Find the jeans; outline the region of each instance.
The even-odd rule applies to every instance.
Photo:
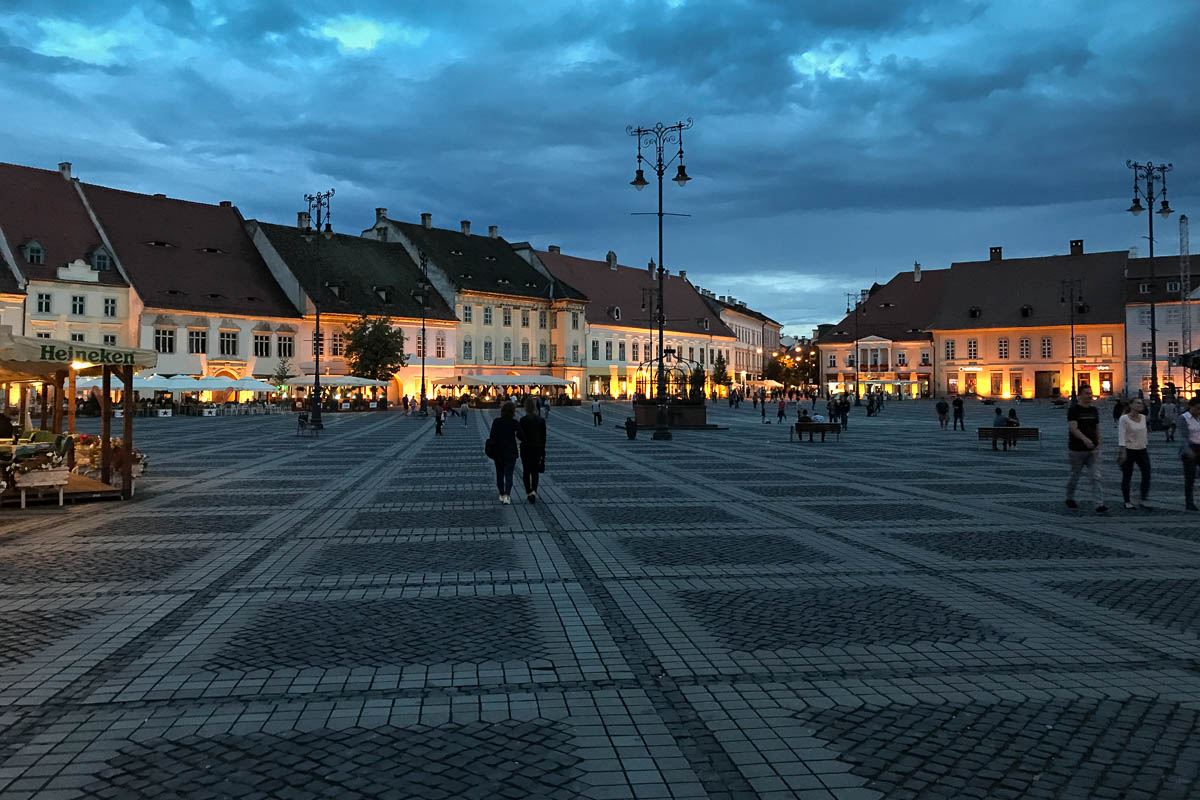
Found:
[[[1140,499],[1143,501],[1147,500],[1151,480],[1150,473],[1150,461],[1147,449],[1127,449],[1125,461],[1121,464],[1122,480],[1121,485],[1124,501],[1129,504],[1133,469],[1136,463],[1139,469],[1141,479],[1140,488]]]
[[[593,423],[594,427],[601,425],[601,412],[593,412]]]
[[[1074,500],[1076,487],[1079,481],[1081,472],[1087,470],[1091,486],[1092,499],[1097,506],[1103,505],[1100,457],[1099,449],[1094,449],[1087,451],[1068,450],[1070,466],[1070,474],[1067,484],[1067,499]]]
[[[960,413],[956,413],[953,418],[953,429],[956,430],[960,428],[965,431],[965,424],[963,415]]]
[[[524,487],[527,494],[537,491],[539,480],[539,469],[541,461],[541,455],[533,453],[527,454],[523,453],[521,457],[522,469],[522,475]]]
[[[497,486],[499,494],[503,495],[507,495],[511,494],[514,470],[517,457],[515,453],[510,454],[504,454],[495,460]]]

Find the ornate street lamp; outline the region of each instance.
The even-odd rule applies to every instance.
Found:
[[[678,161],[677,173],[673,179],[681,188],[691,179],[687,174],[683,160],[682,131],[692,128],[693,122],[690,118],[670,126],[664,126],[661,122],[650,128],[627,126],[627,134],[636,137],[638,142],[637,165],[635,177],[630,183],[639,192],[649,184],[644,175],[643,160],[656,172],[658,186],[658,209],[656,213],[658,220],[658,307],[659,339],[657,369],[657,393],[658,409],[653,439],[664,440],[672,438],[667,422],[667,385],[664,357],[664,315],[663,216],[663,180],[665,172],[674,162]],[[678,142],[678,152],[664,160],[664,146]],[[655,158],[653,162],[643,156],[642,147],[654,148]],[[685,214],[669,214],[675,216],[689,216]]]
[[[426,254],[422,251],[418,251],[422,277],[411,295],[421,304],[421,335],[420,339],[421,351],[421,383],[419,412],[421,416],[427,415],[426,375],[426,355],[428,347],[426,328],[426,314],[428,295],[431,287],[428,278],[428,260]]]
[[[320,358],[323,347],[323,337],[320,326],[320,303],[317,297],[321,289],[321,261],[319,256],[315,259],[316,269],[316,290],[312,296],[315,316],[315,326],[313,343],[314,355],[314,381],[311,402],[311,412],[310,423],[316,428],[321,428],[321,411]],[[311,244],[316,240],[315,233],[320,232],[322,238],[329,240],[333,234],[331,226],[331,199],[336,191],[332,188],[326,192],[319,192],[315,194],[305,194],[304,198],[308,204],[310,225],[304,230],[303,237],[305,242]],[[315,213],[316,229],[311,225]],[[326,221],[322,229],[322,218]]]
[[[1170,163],[1156,165],[1148,161],[1144,165],[1127,159],[1127,167],[1133,171],[1133,201],[1128,211],[1137,217],[1146,209],[1141,204],[1141,199],[1145,198],[1149,210],[1153,212],[1155,200],[1161,197],[1161,205],[1157,212],[1165,221],[1172,212],[1166,197],[1166,187],[1165,176],[1174,166]],[[1149,256],[1151,289],[1150,300],[1151,372],[1150,397],[1152,413],[1156,413],[1159,396],[1158,391],[1158,369],[1156,329],[1156,307],[1154,299],[1154,243],[1153,224],[1154,212],[1148,215],[1149,229]],[[1161,181],[1161,189],[1156,195],[1155,188],[1155,180]],[[1139,185],[1139,179],[1143,179],[1146,184],[1143,190]]]
[[[859,345],[859,314],[862,303],[862,292],[857,293],[847,293],[847,306],[846,313],[849,314],[853,305],[855,329],[855,344],[853,357],[855,370],[855,406],[861,406],[860,385],[860,371],[859,364],[860,360]]]

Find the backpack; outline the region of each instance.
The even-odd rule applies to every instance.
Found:
[[[494,441],[489,437],[484,444],[484,452],[486,457],[494,461],[496,457],[495,450]]]

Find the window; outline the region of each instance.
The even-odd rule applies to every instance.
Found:
[[[253,346],[254,356],[265,358],[270,357],[270,349],[271,337],[269,333],[253,333]]]
[[[294,355],[294,338],[291,334],[286,335],[280,334],[277,335],[276,344],[277,356],[281,358],[292,358]]]
[[[188,350],[189,354],[207,354],[207,330],[188,330]]]
[[[1077,358],[1087,356],[1087,339],[1085,335],[1077,335],[1074,340],[1074,354]]]
[[[621,316],[621,312],[619,307],[613,307],[613,319],[620,322]]]
[[[945,359],[955,359],[955,340],[945,340]],[[852,365],[849,362],[848,365]]]
[[[92,260],[92,265],[96,271],[106,271],[110,269],[110,258],[107,252],[103,250],[97,250],[93,253]]]
[[[528,340],[523,340],[521,344],[521,359],[522,363],[528,363],[530,355],[530,346]]]
[[[579,312],[573,311],[571,314],[571,327],[574,331],[579,329]]]
[[[314,355],[325,355],[324,340],[325,333],[318,334],[314,332],[313,345],[313,351]]]
[[[507,307],[502,307],[502,325],[505,327],[512,327],[512,310]]]
[[[473,344],[470,336],[466,336],[463,341],[462,351],[464,360],[468,361],[473,359]]]
[[[595,362],[599,361],[599,341],[594,339],[591,343],[591,359]]]
[[[605,342],[605,361],[613,361],[613,343],[610,339]]]
[[[1031,358],[1031,340],[1028,338],[1019,338],[1019,357],[1022,359],[1027,359]]]
[[[978,340],[974,339],[967,339],[967,355],[968,359],[978,359]]]
[[[926,366],[930,365],[930,361],[931,353],[928,351],[922,351],[921,356],[921,365]]]
[[[436,333],[435,340],[435,357],[439,359],[444,359],[446,356],[446,338],[445,333],[440,331]]]
[[[74,342],[81,343],[85,341],[85,337],[83,333],[77,333],[73,332],[69,334],[69,341]]]
[[[1042,337],[1041,342],[1041,358],[1048,359],[1053,357],[1052,341],[1051,337]]]
[[[114,334],[104,334],[102,338],[103,344],[107,346],[117,346],[117,336]]]
[[[1140,325],[1148,327],[1150,324],[1150,312],[1148,308],[1142,308],[1138,310],[1138,321]]]
[[[463,323],[473,323],[473,307],[469,305],[463,305]]]
[[[1101,335],[1101,355],[1108,356],[1113,356],[1113,335]]]
[[[1166,308],[1166,320],[1168,324],[1179,324],[1181,320],[1181,309],[1177,306]]]
[[[527,310],[521,310],[521,328],[530,328],[530,312]]]
[[[45,258],[45,251],[41,244],[36,242],[31,242],[26,248],[26,259],[28,263],[38,265],[44,264]]]
[[[1000,359],[1009,359],[1009,339],[1006,337],[1002,337],[998,339],[997,345],[998,357]]]
[[[1173,358],[1179,356],[1180,352],[1180,343],[1176,340],[1168,340],[1167,345],[1167,354],[1168,358]]]
[[[154,332],[154,347],[157,352],[167,354],[174,353],[175,349],[175,331],[171,329],[156,328]]]
[[[543,363],[547,361],[547,347],[544,342],[539,344],[538,349],[538,360]]]
[[[238,354],[238,333],[234,331],[219,331],[219,355],[226,357],[236,357]],[[336,342],[338,334],[334,334],[334,341]]]
[[[550,349],[550,358],[551,362],[556,362],[558,357],[557,349],[557,345],[551,342]]]
[[[618,343],[618,361],[622,362],[626,361],[626,344],[623,340]]]
[[[846,361],[845,366],[850,367],[855,366],[855,357],[853,353],[848,353],[846,357]],[[744,353],[739,352],[739,355],[744,355]]]
[[[550,315],[550,330],[557,330],[558,312],[551,311],[549,317]]]
[[[43,339],[51,339],[51,332],[36,332],[36,338]]]
[[[830,368],[834,368],[837,366],[835,353],[828,354],[827,366]]]
[[[484,360],[490,362],[493,358],[493,350],[491,338],[485,338],[484,343],[483,356]]]
[[[899,366],[907,366],[907,355],[905,351],[900,351],[896,353],[896,364]]]
[[[503,342],[503,355],[502,357],[504,362],[511,362],[512,358],[512,345],[511,340],[505,339]]]
[[[48,293],[39,293],[37,296],[37,303],[36,308],[38,313],[43,313],[48,314],[52,312],[52,308],[51,295]]]
[[[104,298],[103,303],[103,314],[105,317],[114,318],[117,316],[117,300],[114,298]]]
[[[424,346],[424,337],[419,332],[415,336],[415,345],[416,343],[415,357],[420,358],[425,357]]]
[[[547,329],[547,312],[544,310],[539,310],[538,315],[538,325],[539,329]]]
[[[1180,292],[1180,282],[1176,281],[1168,281],[1166,285],[1166,290],[1171,293]]]
[[[1149,294],[1151,290],[1151,285],[1148,283],[1140,283],[1139,286],[1139,294]]]
[[[632,361],[637,362],[639,361],[639,342],[635,340],[631,344],[631,357]]]
[[[71,314],[77,316],[84,316],[86,307],[85,302],[85,296],[79,295],[73,295],[71,298]]]
[[[579,363],[579,343],[572,343],[572,363]]]
[[[1140,347],[1141,357],[1144,359],[1150,359],[1153,355],[1152,343],[1148,341],[1142,341]]]
[[[488,306],[483,306],[483,324],[489,326],[493,324],[493,312],[492,307]]]

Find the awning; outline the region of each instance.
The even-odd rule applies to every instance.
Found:
[[[380,381],[347,375],[320,375],[321,386],[338,387],[364,387],[368,386],[385,387],[389,384],[385,381]],[[315,376],[309,375],[290,378],[284,383],[290,386],[310,387],[314,384]]]
[[[435,381],[433,385],[448,386],[490,386],[495,387],[518,386],[554,386],[573,387],[574,383],[566,379],[548,375],[459,375]]]
[[[100,373],[102,366],[144,368],[157,365],[157,353],[153,351],[110,345],[102,345],[18,336],[13,334],[11,326],[0,326],[0,381],[7,382],[53,380],[56,372],[74,369],[78,375],[95,375]]]

